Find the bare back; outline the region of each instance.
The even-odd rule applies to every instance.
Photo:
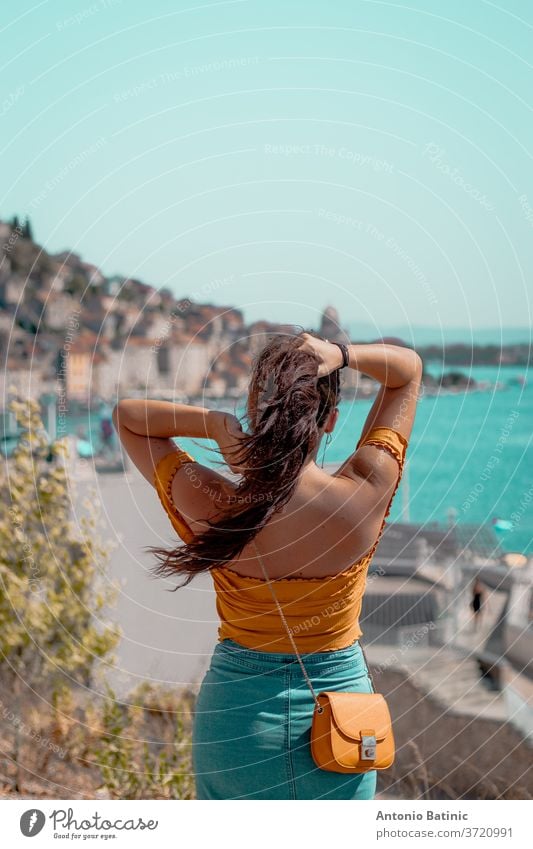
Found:
[[[372,514],[372,507],[364,502],[353,483],[341,477],[329,474],[313,464],[300,475],[295,492],[289,501],[255,537],[255,543],[260,551],[270,576],[274,578],[285,577],[325,577],[343,571],[362,558],[372,546],[379,530],[379,518]],[[241,574],[256,577],[263,576],[253,548],[251,545],[245,547],[240,557],[231,566]]]

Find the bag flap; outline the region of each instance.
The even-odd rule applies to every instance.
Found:
[[[388,706],[382,694],[372,693],[368,694],[364,693],[328,692],[320,695],[326,696],[330,703],[333,721],[337,729],[341,735],[351,740],[361,742],[361,730],[370,729],[375,729],[376,741],[383,741],[391,729],[391,719]]]

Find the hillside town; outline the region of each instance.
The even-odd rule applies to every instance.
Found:
[[[129,394],[140,393],[167,399],[237,399],[245,394],[252,360],[270,332],[287,330],[287,326],[260,320],[247,325],[242,312],[233,306],[216,306],[202,300],[217,288],[217,281],[205,281],[196,294],[186,293],[180,299],[167,287],[158,288],[135,278],[117,275],[105,276],[98,267],[70,250],[51,255],[35,242],[28,217],[22,224],[16,215],[10,222],[0,221],[0,349],[3,406],[10,385],[22,395],[38,399],[44,395],[57,395],[61,404],[88,406]],[[460,372],[451,372],[438,379],[425,373],[424,388],[430,393],[447,387],[462,392],[475,387],[475,381]],[[334,306],[325,307],[318,331],[331,341],[351,341]],[[343,376],[344,397],[368,397],[376,392],[375,382],[351,370]],[[427,354],[443,363],[445,355],[450,363],[472,362],[472,352],[453,345],[449,351],[431,350]],[[489,362],[520,362],[523,351],[489,351]],[[405,344],[401,339],[382,337],[376,340]]]
[[[106,278],[97,267],[71,251],[50,255],[32,240],[30,222],[22,226],[16,218],[10,224],[0,221],[0,348],[2,360],[2,378],[26,397],[38,397],[58,390],[64,400],[85,405],[98,400],[109,401],[126,393],[149,392],[152,397],[172,397],[237,398],[245,393],[253,356],[264,343],[267,334],[284,328],[280,325],[263,320],[246,325],[242,312],[234,307],[202,303],[188,295],[179,299],[166,287],[158,289],[138,279],[116,275]],[[332,338],[344,338],[335,311],[331,308],[325,312],[322,329]]]

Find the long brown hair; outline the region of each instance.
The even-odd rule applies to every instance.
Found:
[[[188,576],[180,586],[188,584],[196,574],[232,562],[292,496],[306,458],[317,449],[323,427],[329,414],[340,399],[340,369],[326,376],[317,378],[318,360],[314,355],[298,350],[299,336],[279,333],[272,336],[254,361],[247,402],[248,433],[243,433],[238,444],[238,464],[243,474],[229,505],[221,505],[215,521],[205,519],[210,528],[196,536],[193,541],[171,550],[152,546],[145,547],[160,561],[152,572],[156,577]]]

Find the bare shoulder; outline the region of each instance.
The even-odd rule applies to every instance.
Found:
[[[179,466],[172,480],[172,499],[177,509],[190,524],[195,523],[199,526],[207,528],[206,519],[214,519],[221,509],[235,501],[237,484],[228,477],[198,462],[188,462]]]
[[[379,531],[388,499],[393,488],[383,483],[378,487],[375,480],[352,472],[348,475],[342,475],[338,469],[335,473],[326,475],[330,481],[327,488],[327,496],[328,513],[332,518],[340,538],[347,544],[360,551],[365,551],[371,547]]]
[[[381,443],[367,443],[357,448],[331,476],[349,481],[358,488],[371,487],[378,490],[382,490],[394,485],[401,473],[403,465],[403,451],[392,451]]]

